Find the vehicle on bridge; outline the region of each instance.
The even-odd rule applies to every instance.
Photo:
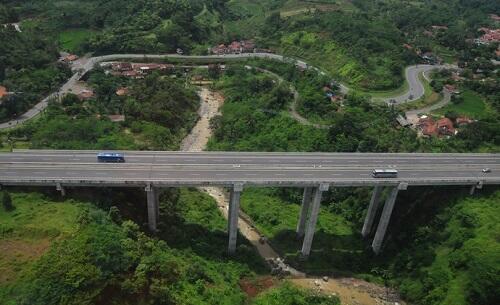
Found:
[[[398,171],[395,169],[374,169],[372,173],[372,177],[377,178],[396,178],[398,174]]]
[[[123,163],[125,162],[125,158],[123,153],[107,152],[101,152],[97,154],[97,158],[98,162],[106,162],[119,163]]]

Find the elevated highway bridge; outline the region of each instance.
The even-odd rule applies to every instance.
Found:
[[[303,238],[302,255],[309,256],[323,192],[335,187],[373,186],[374,190],[362,231],[364,237],[370,236],[375,222],[375,216],[380,205],[384,187],[389,189],[372,244],[373,251],[379,253],[395,202],[399,191],[406,190],[409,186],[458,185],[470,186],[472,190],[490,184],[500,184],[500,154],[438,154],[416,153],[273,153],[251,152],[160,152],[124,151],[126,163],[97,163],[97,151],[35,150],[17,150],[11,153],[0,153],[0,186],[55,186],[64,194],[64,187],[90,186],[101,187],[141,187],[147,191],[148,221],[150,230],[156,231],[159,214],[158,196],[160,188],[188,186],[222,186],[230,189],[229,221],[229,252],[234,252],[236,248],[237,224],[240,194],[245,187],[299,187],[305,189],[296,233]],[[395,169],[399,172],[397,178],[374,178],[371,174],[374,169]]]

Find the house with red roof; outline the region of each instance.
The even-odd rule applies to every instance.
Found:
[[[454,135],[456,132],[455,127],[454,129],[453,122],[448,118],[440,118],[436,123],[437,128],[440,135]]]
[[[6,87],[2,86],[0,86],[0,99],[9,94],[8,93],[8,92]]]

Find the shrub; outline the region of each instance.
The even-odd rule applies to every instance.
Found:
[[[15,209],[15,207],[12,202],[12,199],[9,193],[5,191],[3,193],[2,200],[2,204],[5,211],[11,211]]]

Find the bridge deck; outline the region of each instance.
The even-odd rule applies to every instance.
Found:
[[[0,153],[0,185],[53,185],[58,182],[67,185],[89,185],[140,186],[150,183],[160,186],[199,185],[231,185],[235,183],[262,186],[303,186],[327,183],[333,186],[383,185],[394,185],[402,182],[411,185],[500,184],[500,154],[474,154],[344,153],[277,153],[229,152],[149,152],[125,151],[126,164],[97,163],[97,151],[71,151],[27,150],[10,153]],[[376,168],[394,168],[398,170],[398,178],[372,178],[371,171]],[[491,168],[491,173],[483,173],[482,168]]]

